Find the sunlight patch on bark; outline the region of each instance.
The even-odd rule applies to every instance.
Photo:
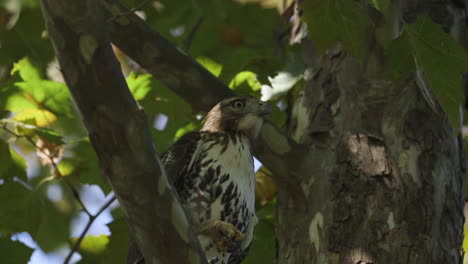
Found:
[[[418,176],[419,175],[418,162],[417,164],[418,159],[419,151],[416,146],[410,146],[410,148],[401,152],[398,158],[398,164],[402,172],[402,175],[406,174],[410,174],[411,177],[415,183],[419,186],[422,185]]]
[[[395,226],[395,222],[393,212],[390,212],[387,219],[387,223],[389,227],[389,230],[392,230]]]
[[[322,213],[318,212],[319,213],[316,213],[309,226],[309,235],[311,243],[313,244],[318,254],[320,247],[320,237],[319,230],[323,225],[323,217]]]
[[[292,139],[298,143],[303,143],[303,139],[307,136],[308,136],[307,130],[310,123],[310,108],[304,105],[305,96],[300,96],[296,102],[293,109],[292,114],[292,119],[295,120],[296,124],[296,128],[295,129],[291,135]]]
[[[80,52],[87,64],[90,64],[94,54],[98,46],[96,39],[92,36],[88,34],[85,34],[80,37],[79,42]]]
[[[188,224],[187,219],[183,210],[181,206],[177,201],[175,198],[172,203],[171,213],[172,221],[173,224],[176,230],[184,241],[188,243],[189,241],[188,232]]]
[[[158,185],[158,191],[160,195],[164,195],[165,192],[168,187],[168,182],[166,177],[162,177],[165,175],[161,175],[159,176]]]
[[[362,249],[360,248],[356,248],[358,249],[352,249],[349,253],[348,257],[346,259],[349,261],[345,263],[375,263],[371,257]]]

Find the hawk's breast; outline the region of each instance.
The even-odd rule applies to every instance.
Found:
[[[255,176],[252,153],[249,140],[243,136],[207,133],[203,134],[194,153],[185,173],[180,182],[176,184],[183,203],[191,214],[192,221],[198,226],[217,220],[221,220],[231,223],[251,240],[253,228],[248,226],[257,223],[250,219],[255,216]],[[210,247],[210,238],[201,239],[202,247]],[[222,259],[220,263],[225,263]]]

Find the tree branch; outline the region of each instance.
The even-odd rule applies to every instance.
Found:
[[[114,0],[101,0],[107,18],[113,17],[120,13],[125,13],[129,15],[110,22],[110,30],[112,42],[130,57],[190,104],[197,110],[209,111],[214,105],[223,99],[235,95],[233,91],[189,56],[184,54],[157,32],[153,30],[140,18],[134,14],[128,14],[127,9]],[[291,168],[286,160],[294,160],[293,164],[298,164],[297,157],[303,156],[297,152],[304,148],[298,147],[296,143],[283,134],[271,122],[266,122],[262,130],[261,135],[257,140],[254,147],[256,157],[274,173],[276,180],[293,185],[295,184],[289,172]]]
[[[41,3],[48,31],[53,42],[64,77],[76,104],[79,109],[93,145],[99,158],[100,169],[108,178],[123,210],[126,219],[147,263],[206,263],[206,260],[172,185],[168,181],[164,171],[153,147],[145,115],[138,107],[129,91],[116,59],[112,51],[99,5],[93,0],[76,1],[72,0],[42,0]],[[126,17],[116,18],[117,22]]]

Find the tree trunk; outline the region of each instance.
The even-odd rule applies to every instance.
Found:
[[[320,57],[311,40],[303,41],[304,59],[310,73],[304,88],[295,100],[288,125],[289,134],[298,144],[309,144],[308,152],[302,158],[302,165],[289,173],[298,181],[306,200],[305,206],[300,205],[283,189],[279,189],[277,210],[278,220],[277,231],[279,263],[412,263],[462,263],[460,247],[463,239],[464,171],[462,164],[461,145],[442,110],[430,108],[420,91],[415,76],[400,82],[391,82],[383,73],[388,72],[382,49],[377,45],[371,46],[368,59],[361,64],[347,54],[338,46]],[[427,11],[436,22],[449,21],[448,12],[440,12],[442,6],[431,3],[424,5],[414,1],[409,3],[398,12],[407,20],[418,12]]]

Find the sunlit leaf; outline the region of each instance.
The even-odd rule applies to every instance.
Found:
[[[69,117],[71,114],[70,96],[69,91],[65,84],[57,82],[42,79],[38,67],[33,64],[30,59],[25,58],[16,63],[12,71],[12,74],[18,72],[23,81],[15,83],[15,86],[19,87],[22,93],[18,95],[26,100],[21,104],[26,104],[28,101],[33,107],[31,108],[43,108]],[[16,101],[24,100],[17,97]],[[8,105],[10,105],[14,102],[9,102]]]
[[[15,63],[11,72],[12,75],[18,72],[23,80],[26,81],[37,81],[41,80],[41,76],[39,71],[37,67],[34,66],[29,58],[24,58]]]
[[[179,138],[188,133],[192,131],[197,130],[201,128],[201,122],[199,121],[197,122],[192,122],[187,125],[186,126],[181,128],[177,130],[174,137],[174,141],[178,140]]]
[[[209,71],[215,76],[218,77],[221,73],[223,66],[220,64],[209,58],[205,57],[199,57],[195,60],[199,63]]]
[[[72,174],[75,170],[76,169],[76,165],[73,158],[66,158],[62,160],[57,165],[57,167],[59,171],[61,176],[68,176]]]
[[[463,242],[462,247],[464,252],[468,252],[468,226],[466,225],[464,225],[463,230]]]
[[[260,91],[261,85],[257,78],[256,74],[252,72],[248,71],[239,72],[230,82],[228,86],[238,94],[243,95],[249,95],[257,97],[260,95]]]
[[[142,100],[148,93],[151,89],[152,87],[152,78],[150,74],[146,74],[138,75],[133,72],[126,78],[127,84],[135,99],[136,100]]]
[[[21,110],[15,115],[13,119],[20,122],[40,127],[46,127],[55,122],[57,119],[56,115],[47,110],[37,109],[25,109]]]
[[[87,235],[81,242],[78,251],[81,255],[85,254],[86,255],[97,255],[104,254],[107,246],[109,242],[109,240],[108,236],[104,235],[95,236],[93,235]],[[73,245],[77,242],[78,238],[72,238],[71,240],[71,244]]]

